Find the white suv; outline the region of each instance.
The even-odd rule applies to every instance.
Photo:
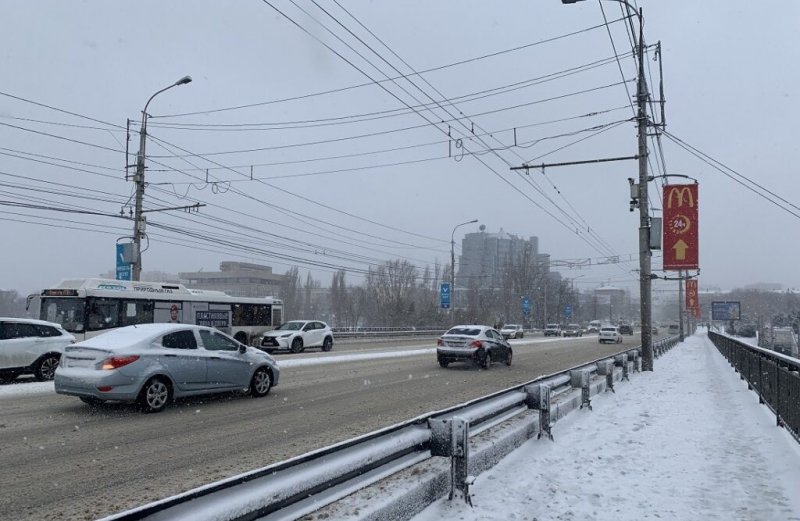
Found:
[[[59,324],[37,320],[17,318],[0,318],[0,380],[10,381],[22,374],[33,374],[39,380],[52,380],[60,359],[65,347],[75,342],[75,337],[63,329]]]
[[[604,326],[601,327],[598,335],[599,343],[604,343],[608,342],[613,343],[622,343],[622,336],[619,332],[618,328],[614,326]]]
[[[333,332],[325,322],[305,320],[296,320],[284,323],[279,327],[264,334],[261,343],[261,350],[287,349],[295,353],[301,352],[307,347],[321,347],[322,351],[330,351],[333,347]]]

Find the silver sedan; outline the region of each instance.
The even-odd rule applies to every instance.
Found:
[[[146,324],[120,328],[66,348],[55,374],[55,389],[57,393],[76,396],[86,403],[94,405],[107,401],[139,402],[145,412],[160,412],[173,398],[205,394],[235,391],[249,391],[253,397],[265,396],[279,380],[280,371],[276,361],[267,353],[244,345],[215,329],[203,326],[174,324]]]

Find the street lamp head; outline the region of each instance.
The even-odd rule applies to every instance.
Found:
[[[470,221],[466,224],[477,223],[478,221],[478,219],[475,219]]]
[[[179,86],[177,85],[182,85],[190,83],[192,80],[191,76],[187,75],[178,80],[174,85]]]

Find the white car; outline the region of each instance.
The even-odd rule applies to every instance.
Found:
[[[60,359],[65,347],[75,342],[75,337],[66,331],[58,324],[39,320],[16,318],[0,318],[0,380],[10,381],[22,374],[33,374],[39,381],[52,380]]]
[[[598,335],[599,343],[622,343],[622,336],[620,333],[618,328],[614,326],[605,326],[601,327]]]
[[[285,323],[275,329],[264,334],[261,343],[261,348],[265,350],[280,349],[286,349],[298,354],[308,347],[321,347],[322,351],[330,351],[333,347],[333,333],[330,327],[324,322],[308,320],[293,320]]]
[[[524,337],[524,330],[522,326],[517,324],[505,324],[500,330],[501,335],[506,339],[514,338],[515,339]]]

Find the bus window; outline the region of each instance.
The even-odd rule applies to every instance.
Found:
[[[119,315],[120,301],[116,299],[98,298],[88,298],[88,307],[89,311],[87,319],[88,330],[101,330],[119,327]]]
[[[149,323],[153,323],[154,317],[154,302],[149,300],[126,300],[122,302],[122,321],[121,326]]]

